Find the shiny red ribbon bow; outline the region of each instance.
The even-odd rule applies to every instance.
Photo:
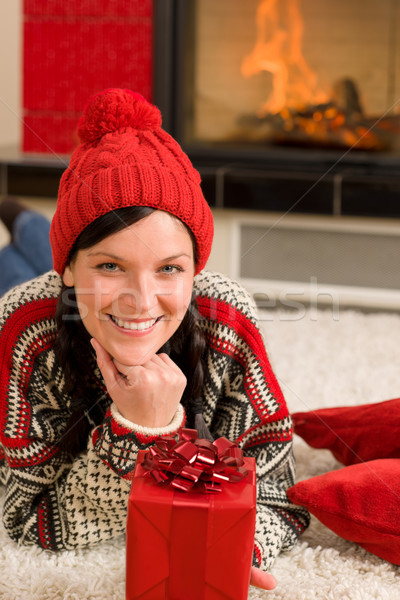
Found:
[[[184,428],[180,430],[178,440],[172,436],[158,438],[155,443],[146,453],[142,465],[145,470],[161,485],[168,486],[184,492],[193,491],[206,493],[221,491],[221,484],[227,482],[236,482],[241,480],[248,474],[244,465],[242,450],[224,437],[219,438],[213,442],[197,438],[197,430]]]

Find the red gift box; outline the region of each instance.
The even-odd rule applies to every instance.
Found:
[[[253,458],[243,458],[247,475],[237,482],[225,482],[217,493],[203,493],[199,491],[182,492],[171,487],[157,484],[142,465],[146,453],[142,451],[138,455],[128,506],[126,549],[126,600],[246,600],[248,596],[254,541],[256,502],[255,462]]]

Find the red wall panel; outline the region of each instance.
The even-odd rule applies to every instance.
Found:
[[[24,150],[28,152],[35,152],[51,154],[56,156],[70,153],[77,144],[76,129],[79,116],[77,115],[67,117],[63,112],[58,113],[50,113],[46,116],[39,116],[34,113],[24,115],[23,132]]]
[[[146,0],[131,0],[127,1],[123,0],[24,0],[24,15],[39,16],[90,16],[107,17],[111,16],[124,17],[152,17],[152,3]]]
[[[109,87],[126,87],[139,92],[150,100],[152,96],[152,0],[86,0],[82,1],[40,0],[25,0],[24,37],[23,107],[24,111],[23,150],[37,152],[70,153],[76,144],[74,133],[82,109],[91,95]]]

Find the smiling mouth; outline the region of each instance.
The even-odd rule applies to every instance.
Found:
[[[111,319],[117,326],[127,330],[136,331],[144,331],[154,326],[162,317],[160,317],[146,321],[136,322],[123,320],[111,315],[109,315]]]

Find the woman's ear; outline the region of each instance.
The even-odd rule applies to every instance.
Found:
[[[70,265],[66,265],[62,278],[63,279],[63,283],[68,287],[73,287],[74,285],[74,279],[72,271]]]

